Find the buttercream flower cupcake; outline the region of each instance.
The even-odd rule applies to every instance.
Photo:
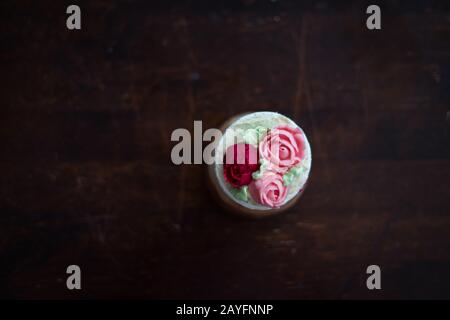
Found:
[[[223,135],[217,144],[214,157],[214,163],[209,166],[209,176],[215,192],[226,206],[236,212],[251,216],[258,217],[266,216],[278,213],[292,206],[298,199],[302,193],[308,180],[311,167],[311,149],[307,137],[301,128],[290,119],[283,115],[273,112],[256,112],[238,116],[231,119],[222,127]]]

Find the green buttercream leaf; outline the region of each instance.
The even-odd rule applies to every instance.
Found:
[[[262,175],[262,174],[261,170],[259,170],[252,173],[252,178],[255,180],[260,179]]]
[[[247,202],[248,200],[249,195],[248,192],[248,186],[244,186],[238,189],[234,188],[233,187],[232,192],[234,196],[234,197],[240,200]]]
[[[266,127],[261,126],[257,126],[255,129],[255,130],[257,133],[258,137],[258,141],[259,141],[267,134],[268,130],[268,128]]]
[[[283,181],[285,186],[292,184],[292,183],[301,173],[303,169],[302,167],[292,167],[288,172],[283,175]]]
[[[249,130],[246,130],[243,136],[243,139],[245,143],[250,144],[256,146],[258,143],[259,142],[258,137],[256,130],[252,129],[247,129]]]
[[[268,163],[265,159],[262,158],[259,160],[260,164],[260,168],[259,170],[252,173],[252,178],[256,180],[262,177],[263,174],[266,170]]]
[[[267,128],[260,126],[258,126],[254,128],[249,128],[245,130],[242,137],[245,143],[251,144],[255,146],[257,146],[260,141],[267,131]]]

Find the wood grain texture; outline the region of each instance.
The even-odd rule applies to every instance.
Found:
[[[446,4],[417,1],[382,3],[382,30],[374,32],[365,29],[365,2],[352,1],[347,4],[305,1],[177,1],[173,5],[137,1],[82,1],[82,30],[74,32],[65,29],[66,3],[47,1],[1,1],[0,8],[1,159],[0,164],[0,296],[4,298],[293,298],[450,298],[450,11]],[[300,124],[309,137],[313,153],[313,166],[308,188],[296,206],[278,217],[255,221],[228,215],[214,202],[205,182],[205,168],[198,165],[176,166],[170,162],[171,132],[179,126],[193,131],[193,120],[202,120],[204,128],[216,127],[234,114],[260,110],[280,111]],[[82,291],[73,293],[65,288],[66,266],[80,264],[83,276]],[[382,269],[382,291],[370,292],[365,288],[366,266],[377,263]]]

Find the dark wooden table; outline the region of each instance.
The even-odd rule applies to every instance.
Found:
[[[333,4],[329,1],[178,1],[172,5],[142,1],[81,1],[82,30],[66,30],[66,3],[59,1],[7,1],[0,2],[1,159],[0,177],[0,298],[450,298],[450,13],[448,5],[428,1],[382,2],[382,30],[370,31],[365,27],[367,3]],[[310,184],[299,204],[279,217],[255,221],[228,215],[212,199],[204,180],[204,167],[197,165],[174,166],[170,161],[171,133],[175,128],[193,129],[193,120],[202,120],[204,129],[218,126],[227,118],[243,111],[274,110],[291,117],[303,127],[312,144],[313,166]],[[369,291],[366,287],[366,266],[376,264],[382,268],[382,291]],[[66,290],[66,266],[76,264],[82,268],[82,291]]]

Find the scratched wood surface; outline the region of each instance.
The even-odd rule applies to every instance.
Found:
[[[382,2],[382,30],[374,32],[365,29],[365,2],[333,4],[329,1],[178,1],[172,5],[142,1],[82,1],[82,30],[70,32],[65,27],[67,3],[46,1],[1,1],[0,8],[1,153],[0,174],[0,298],[288,298],[450,298],[450,12],[447,5],[428,1]],[[257,221],[230,216],[213,201],[204,182],[204,168],[198,165],[176,166],[170,162],[171,132],[177,128],[193,129],[193,120],[203,120],[203,128],[216,127],[235,113],[270,109],[289,115],[303,127],[312,144],[313,164],[310,184],[299,204],[279,217]],[[65,268],[72,263],[82,268],[82,291],[70,293],[65,286]],[[382,291],[370,292],[365,287],[365,268],[372,263],[382,268]]]

